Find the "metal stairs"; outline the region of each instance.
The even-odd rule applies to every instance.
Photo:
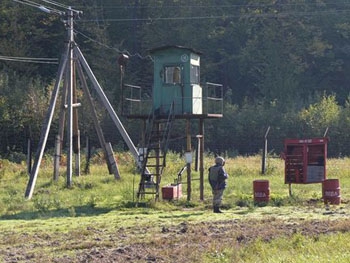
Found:
[[[174,113],[174,107],[172,103],[167,118],[161,117],[154,112],[153,110],[148,119],[148,123],[145,136],[146,147],[143,154],[142,158],[141,179],[139,184],[139,188],[137,194],[137,200],[144,199],[146,194],[151,194],[155,196],[155,201],[159,201],[159,187],[164,168],[166,165],[166,156],[170,135],[171,128],[175,118]]]

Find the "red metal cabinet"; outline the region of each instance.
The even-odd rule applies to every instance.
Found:
[[[181,198],[182,194],[182,184],[178,184],[174,185],[170,185],[162,187],[162,196],[163,200],[168,200],[177,199]]]
[[[286,139],[284,143],[285,174],[285,183],[288,184],[294,183],[299,184],[316,183],[323,182],[326,178],[326,168],[327,148],[328,138],[315,138],[311,139]]]

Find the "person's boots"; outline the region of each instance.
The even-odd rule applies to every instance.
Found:
[[[222,213],[222,211],[220,211],[219,206],[214,206],[213,211],[215,213]]]

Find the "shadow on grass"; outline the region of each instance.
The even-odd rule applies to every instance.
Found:
[[[42,211],[28,212],[29,211],[20,212],[15,214],[7,215],[1,215],[0,220],[25,220],[44,219],[64,217],[78,217],[91,216],[95,216],[108,213],[113,209],[111,208],[98,208],[86,205],[87,206],[81,206],[73,207],[62,209]]]
[[[182,213],[184,214],[174,215],[170,215],[160,216],[158,217],[163,219],[170,218],[187,218],[195,216],[202,216],[202,215],[207,213],[205,212],[193,212],[189,213],[187,212]]]

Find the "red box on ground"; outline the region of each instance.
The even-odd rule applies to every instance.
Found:
[[[162,187],[162,197],[164,200],[168,200],[177,199],[181,197],[182,195],[182,184],[179,184],[175,185],[170,185]]]

